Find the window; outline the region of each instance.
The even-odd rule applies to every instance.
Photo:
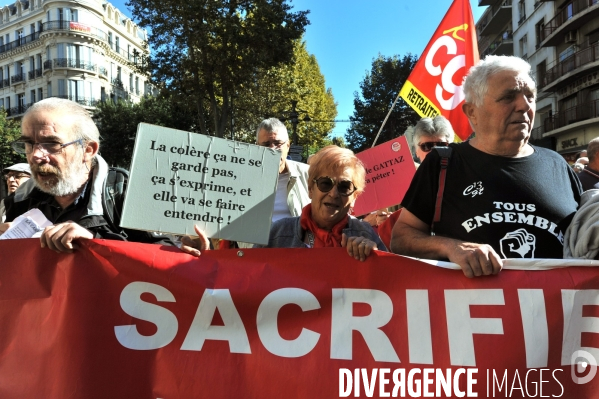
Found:
[[[41,101],[43,98],[43,90],[42,88],[38,88],[38,101]]]
[[[23,93],[17,95],[17,105],[19,109],[19,113],[23,113],[25,110],[25,94]]]
[[[11,103],[10,98],[8,95],[5,99],[5,101],[6,109],[10,109],[11,107]]]
[[[518,24],[521,24],[526,18],[525,6],[525,2],[524,0],[520,0],[518,5],[518,9],[519,19]]]
[[[135,77],[135,90],[136,94],[140,95],[139,94],[139,77]]]
[[[31,90],[30,93],[30,103],[32,104],[36,102],[36,92],[35,90]]]
[[[115,36],[115,51],[118,52],[120,51],[119,39],[121,39],[117,36]]]
[[[520,57],[524,59],[528,58],[527,57],[528,48],[527,39],[527,34],[526,34],[520,39],[519,43]]]
[[[108,32],[108,42],[111,49],[113,48],[113,37],[112,32]]]
[[[32,56],[31,55],[29,62],[30,60],[30,69],[28,70],[33,71],[35,70],[35,58]]]
[[[23,29],[22,29],[15,31],[15,40],[17,41],[18,45],[20,45],[24,44],[23,36],[24,37]]]
[[[59,79],[57,80],[58,86],[58,97],[61,98],[66,98],[67,96],[67,92],[65,79]]]
[[[574,45],[571,45],[559,54],[559,60],[562,61],[566,60],[568,58],[573,55],[574,55],[575,51]]]
[[[536,78],[537,84],[540,88],[541,87],[545,86],[544,79],[545,81],[546,67],[546,60],[544,60],[538,64],[537,65],[537,74]]]
[[[33,35],[36,31],[36,27],[35,23],[31,23],[33,24],[30,24],[30,34]]]
[[[0,99],[0,108],[4,108],[4,99]]]
[[[536,48],[540,48],[540,43],[543,41],[544,37],[544,19],[543,17],[535,26]]]
[[[84,81],[80,80],[76,80],[68,79],[68,98],[73,101],[80,102],[85,101]]]
[[[129,77],[129,90],[132,91],[133,91],[134,85],[134,78],[133,74],[130,74]]]
[[[50,81],[47,85],[47,95],[48,97],[52,97],[53,93],[52,95],[52,85]]]

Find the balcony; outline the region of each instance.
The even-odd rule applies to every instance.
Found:
[[[25,111],[34,103],[29,103],[31,104],[25,104],[19,105],[15,107],[9,108],[7,111],[7,116],[15,116],[20,115],[25,113]]]
[[[62,21],[49,21],[43,23],[43,31],[67,31],[77,33],[83,33],[106,42],[108,41],[108,37],[106,33],[96,28],[80,23],[72,21]]]
[[[38,40],[41,32],[36,32],[29,35],[24,36],[16,40],[0,46],[0,54],[18,48],[34,41]]]
[[[487,36],[500,33],[511,20],[512,14],[512,0],[506,0],[498,5],[492,6],[484,21],[479,23],[480,29],[480,35]]]
[[[34,70],[28,71],[28,78],[29,80],[34,79],[37,77],[41,77],[42,75],[42,69],[40,68]]]
[[[18,75],[13,75],[11,78],[11,84],[13,84],[25,81],[25,74],[16,74]]]
[[[566,83],[575,78],[579,75],[586,72],[591,68],[599,66],[599,42],[594,43],[590,46],[588,42],[585,42],[584,48],[569,57],[565,59],[546,71],[543,83],[544,90],[551,91],[558,89],[562,85],[558,84],[558,80],[561,82]]]
[[[67,99],[76,102],[81,105],[83,106],[92,107],[96,106],[97,102],[95,99],[87,97],[72,95],[58,95],[56,96],[50,96],[53,97],[64,99]]]
[[[564,7],[556,14],[554,18],[549,21],[540,32],[541,46],[546,47],[555,46],[564,42],[564,38],[567,33],[580,27],[594,20],[599,17],[599,0],[573,0]]]
[[[592,122],[596,122],[591,120],[599,117],[599,99],[591,102],[573,107],[556,113],[552,116],[547,118],[543,121],[543,125],[545,132],[549,133],[554,130],[559,129],[572,124],[585,121]],[[598,118],[597,122],[599,122]]]
[[[513,55],[513,33],[510,31],[506,31],[501,35],[496,38],[487,48],[483,54],[483,58],[487,55]]]
[[[96,72],[97,70],[97,64],[92,64],[88,62],[70,58],[58,58],[54,60],[54,68],[73,68],[82,69],[87,71]]]
[[[43,65],[43,69],[46,70],[51,70],[52,68],[52,62],[51,60],[47,60],[45,61],[44,61]]]
[[[102,76],[106,77],[108,76],[107,69],[104,67],[99,67],[99,74]]]
[[[5,88],[10,86],[10,79],[5,79],[3,80],[2,81],[2,87],[6,87]]]

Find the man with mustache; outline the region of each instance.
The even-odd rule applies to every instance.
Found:
[[[459,265],[467,277],[496,274],[500,271],[505,258],[562,258],[563,236],[580,202],[581,186],[575,174],[562,157],[553,151],[532,146],[528,143],[534,121],[536,106],[536,85],[530,74],[530,65],[520,58],[504,56],[488,56],[470,70],[463,85],[466,100],[462,107],[476,136],[465,143],[451,144],[452,153],[445,171],[444,190],[440,190],[441,156],[435,150],[428,156],[418,170],[402,202],[404,208],[393,230],[391,250],[397,253],[429,259],[446,259]],[[435,221],[436,209],[440,210],[440,217]]]
[[[21,184],[28,180],[31,176],[31,171],[27,163],[19,163],[6,168],[5,167],[3,171],[7,186],[7,191],[9,195],[15,192],[19,186]],[[0,214],[1,222],[4,222],[5,218],[5,213],[4,198],[0,203]]]
[[[26,155],[33,178],[21,185],[14,195],[6,198],[6,221],[11,222],[15,218],[33,208],[37,208],[54,224],[45,229],[41,237],[41,246],[60,252],[72,252],[74,248],[74,241],[81,239],[103,238],[144,242],[156,242],[171,243],[168,237],[132,230],[123,230],[108,221],[103,204],[104,186],[109,170],[108,166],[99,154],[99,131],[85,108],[72,101],[56,98],[48,98],[32,105],[24,115],[21,123],[22,133],[21,137],[13,143],[13,150]],[[0,233],[8,228],[9,223],[0,225]]]

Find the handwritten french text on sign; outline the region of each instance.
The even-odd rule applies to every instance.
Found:
[[[268,148],[141,123],[138,128],[130,178],[124,208],[121,227],[178,234],[195,234],[193,225],[197,224],[211,237],[266,244],[268,240],[274,202],[274,196],[281,153]]]
[[[498,275],[467,279],[460,270],[449,270],[378,251],[362,263],[350,257],[343,248],[245,250],[242,258],[236,250],[205,251],[199,259],[170,247],[105,240],[85,241],[74,254],[59,254],[39,247],[39,240],[0,241],[0,281],[7,282],[0,291],[0,398],[5,399],[161,398],[168,399],[207,398],[239,398],[438,397],[598,399],[599,326],[594,322],[599,295],[596,267],[567,267],[544,271],[504,270]]]
[[[415,168],[406,138],[402,136],[355,155],[364,163],[366,170],[366,188],[363,194],[358,198],[354,207],[354,215],[360,215],[394,205],[399,204],[406,192],[415,173]]]

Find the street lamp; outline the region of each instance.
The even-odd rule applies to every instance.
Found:
[[[284,122],[284,121],[289,120],[291,123],[293,128],[292,139],[294,145],[298,144],[297,126],[300,121],[300,115],[305,114],[301,121],[308,122],[312,119],[308,116],[307,111],[296,108],[297,104],[297,100],[292,100],[292,110],[283,112],[289,115],[279,119]]]

